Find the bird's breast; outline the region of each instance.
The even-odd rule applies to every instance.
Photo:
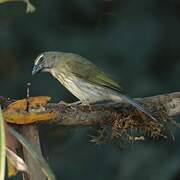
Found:
[[[109,100],[116,96],[117,99],[117,94],[112,91],[112,90],[105,87],[100,86],[86,81],[73,75],[73,74],[53,72],[50,73],[64,86],[75,96],[80,100],[82,101],[91,102],[95,102],[100,101]]]

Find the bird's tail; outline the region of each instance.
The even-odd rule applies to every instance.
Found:
[[[151,118],[153,121],[158,122],[158,120],[150,113],[152,112],[150,112],[146,109],[140,105],[140,103],[135,100],[134,100],[131,98],[125,95],[121,94],[121,98],[126,102],[127,102],[138,109],[139,110]]]

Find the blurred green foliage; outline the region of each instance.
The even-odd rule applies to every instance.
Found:
[[[5,130],[3,118],[1,110],[1,105],[0,108],[0,179],[4,179],[5,177],[5,165],[6,167],[5,163],[6,149],[5,151],[6,146],[5,137]]]
[[[16,3],[2,4],[0,7],[0,85],[1,83],[0,95],[16,99],[23,98],[25,94],[26,82],[32,81],[31,95],[48,95],[53,97],[53,101],[73,101],[76,99],[46,72],[32,78],[31,71],[35,57],[43,51],[52,50],[66,51],[78,53],[90,59],[120,82],[125,91],[131,96],[147,96],[166,93],[180,90],[179,82],[180,64],[180,1],[176,0],[158,0],[154,1],[148,0],[77,0],[35,0],[31,2],[37,7],[35,13],[26,15],[22,3]],[[176,141],[148,141],[135,144],[121,151],[118,148],[111,145],[105,145],[98,147],[90,143],[87,135],[93,133],[95,129],[83,128],[68,128],[48,125],[48,126],[41,126],[41,137],[43,141],[43,148],[52,168],[59,179],[69,180],[84,179],[88,180],[92,179],[101,180],[117,180],[121,179],[126,180],[142,179],[151,180],[176,180],[180,179],[180,143],[179,141],[180,135],[179,131],[175,132]]]

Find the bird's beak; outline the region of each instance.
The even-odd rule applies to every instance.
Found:
[[[42,71],[43,68],[42,67],[38,65],[34,65],[32,72],[32,75],[34,75]]]

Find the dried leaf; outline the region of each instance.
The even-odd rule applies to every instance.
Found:
[[[15,137],[17,138],[17,139],[22,145],[29,153],[32,157],[37,163],[41,168],[43,173],[46,175],[48,180],[54,180],[56,179],[55,176],[51,170],[49,166],[46,162],[44,158],[36,151],[32,144],[28,143],[21,135],[11,128],[9,127],[8,129],[11,134]]]
[[[16,170],[14,166],[8,158],[7,159],[7,165],[8,173],[8,177],[12,177],[17,175],[18,171]]]
[[[6,108],[6,111],[12,112],[17,111],[27,111],[27,108],[33,108],[41,106],[47,104],[51,99],[51,97],[45,96],[40,96],[36,97],[31,97],[28,99],[26,99],[18,100],[11,104]]]
[[[15,137],[11,135],[7,129],[8,129],[8,125],[5,121],[4,124],[5,124],[5,128],[6,144],[6,148],[7,148],[15,153],[17,148],[18,148],[18,141],[14,138]],[[17,171],[10,161],[7,159],[7,165],[8,177],[15,176],[17,173]]]
[[[6,154],[9,161],[10,161],[17,171],[19,171],[28,172],[28,168],[23,159],[21,158],[12,151],[10,149],[6,148]]]
[[[3,111],[3,115],[5,120],[10,123],[19,124],[30,124],[36,122],[43,121],[47,121],[51,119],[53,119],[58,115],[54,112],[46,112],[43,106],[49,102],[51,98],[46,96],[41,96],[37,97],[30,97],[29,99],[25,99],[19,100],[11,104]],[[30,110],[33,109],[33,111]]]

